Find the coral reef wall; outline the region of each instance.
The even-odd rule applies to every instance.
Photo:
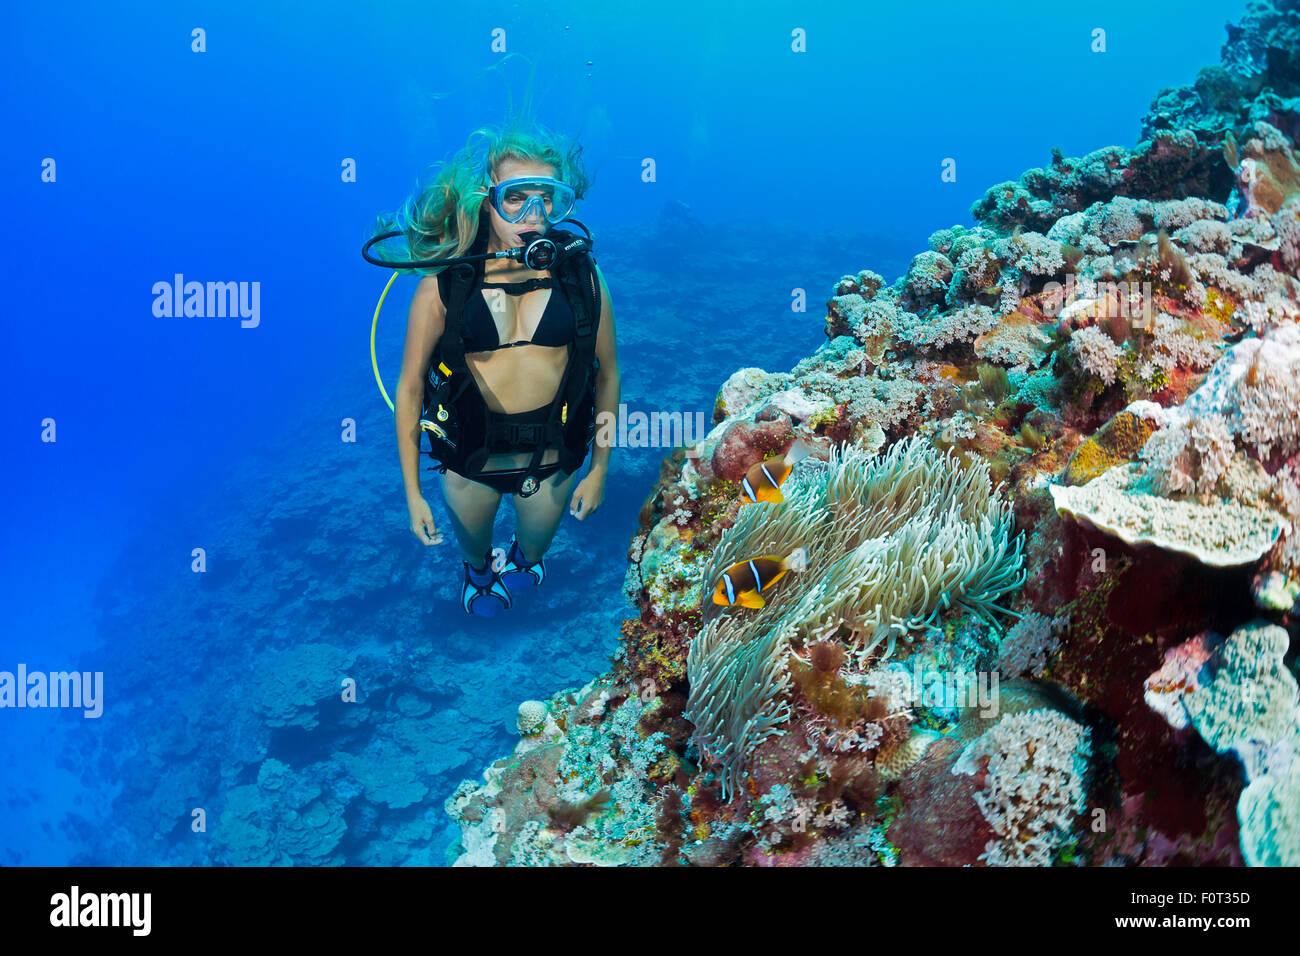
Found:
[[[971,209],[974,226],[940,229],[893,284],[867,268],[840,280],[826,306],[826,343],[786,373],[740,368],[720,387],[708,438],[666,459],[631,546],[625,589],[633,606],[613,672],[534,707],[517,749],[458,790],[446,807],[463,831],[458,864],[1035,865],[1294,864],[1300,859],[1300,718],[1294,655],[1300,548],[1300,4],[1254,2],[1194,84],[1160,91],[1141,123],[1141,142],[1065,157],[991,188]],[[727,569],[767,555],[787,569],[752,599],[722,604],[713,595]],[[793,466],[776,499],[750,500],[754,465],[787,453],[797,440],[814,451]]]

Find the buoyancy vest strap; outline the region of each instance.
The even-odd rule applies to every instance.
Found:
[[[536,490],[536,474],[541,464],[541,460],[551,441],[553,435],[560,439],[560,462],[564,457],[562,435],[556,424],[560,408],[566,401],[566,384],[571,379],[575,361],[575,348],[571,345],[569,351],[568,361],[555,397],[551,404],[545,424],[546,439],[537,444],[526,470],[519,483],[519,488],[530,494]],[[525,483],[532,480],[532,490],[526,490]]]
[[[542,288],[554,288],[555,280],[549,276],[531,278],[515,282],[497,283],[483,282],[480,287],[487,288],[502,289],[514,294],[524,294]]]
[[[442,362],[450,368],[453,376],[464,373],[467,369],[464,358],[463,332],[464,328],[463,315],[473,282],[464,280],[456,276],[452,276],[449,285],[450,298],[447,304],[444,332],[439,343]]]
[[[483,260],[448,267],[446,274],[449,297],[446,303],[446,323],[439,344],[443,362],[451,369],[453,375],[467,372],[464,356],[464,312],[470,295],[475,293],[484,276]],[[487,230],[481,228],[468,254],[476,255],[487,251]]]

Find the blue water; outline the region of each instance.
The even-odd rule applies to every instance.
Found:
[[[491,623],[468,618],[457,605],[461,568],[436,480],[422,479],[447,545],[425,549],[409,531],[390,413],[374,383],[367,349],[371,311],[387,277],[358,255],[377,213],[396,208],[428,165],[449,157],[478,125],[500,123],[529,86],[526,62],[492,50],[493,31],[537,67],[532,93],[537,120],[581,138],[596,184],[576,213],[591,229],[616,310],[623,399],[631,408],[710,412],[717,387],[739,366],[786,370],[822,342],[823,304],[838,277],[867,267],[893,281],[936,229],[971,221],[969,207],[988,187],[1048,162],[1054,145],[1070,156],[1137,141],[1139,119],[1160,87],[1192,82],[1246,4],[1170,3],[817,5],[772,3],[662,3],[615,12],[583,4],[496,4],[452,14],[444,4],[282,4],[5,5],[0,20],[6,148],[0,154],[7,228],[0,413],[6,453],[0,557],[0,671],[102,671],[104,715],[91,719],[70,708],[0,709],[0,864],[252,862],[249,847],[220,834],[220,820],[271,759],[286,765],[346,830],[328,855],[288,854],[278,862],[441,863],[453,837],[441,801],[511,745],[517,702],[582,684],[605,669],[617,646],[627,545],[664,450],[616,449],[603,507],[584,523],[566,516],[549,555],[546,585]],[[330,649],[347,658],[361,708],[330,714],[315,728],[272,727],[266,705],[295,667]],[[153,286],[175,277],[260,284],[260,318],[155,318]],[[395,386],[414,278],[398,282],[380,322],[377,347],[387,388]],[[421,796],[383,801],[359,790],[390,770]],[[513,515],[503,502],[494,541],[508,544]],[[794,288],[807,289],[808,312],[790,312]],[[1090,52],[1092,29],[1106,29],[1107,52]],[[791,52],[793,29],[805,30],[807,52]],[[356,442],[341,441],[343,419],[356,420]],[[943,160],[956,160],[956,181],[941,181]],[[207,571],[191,570],[194,548],[204,548]],[[194,29],[204,30],[206,52],[192,51]]]

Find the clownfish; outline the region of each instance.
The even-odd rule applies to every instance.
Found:
[[[723,573],[713,592],[712,598],[714,603],[724,605],[738,605],[756,609],[764,607],[766,603],[760,592],[771,587],[789,570],[802,571],[806,567],[807,551],[800,546],[784,559],[769,555],[754,558],[734,564]]]
[[[787,452],[762,461],[750,467],[741,481],[741,504],[762,502],[779,503],[785,499],[779,487],[790,475],[794,465],[809,455],[814,449],[798,437]]]

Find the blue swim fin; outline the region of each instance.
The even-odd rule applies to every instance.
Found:
[[[493,617],[502,610],[509,609],[512,605],[512,598],[499,573],[491,569],[491,553],[489,552],[487,565],[481,570],[473,568],[464,560],[465,578],[462,593],[462,605],[465,612],[488,618]]]
[[[501,580],[511,587],[528,587],[542,584],[545,578],[545,570],[544,557],[531,564],[527,563],[518,545],[517,540],[512,540],[511,547],[506,559],[506,563],[501,572]]]

